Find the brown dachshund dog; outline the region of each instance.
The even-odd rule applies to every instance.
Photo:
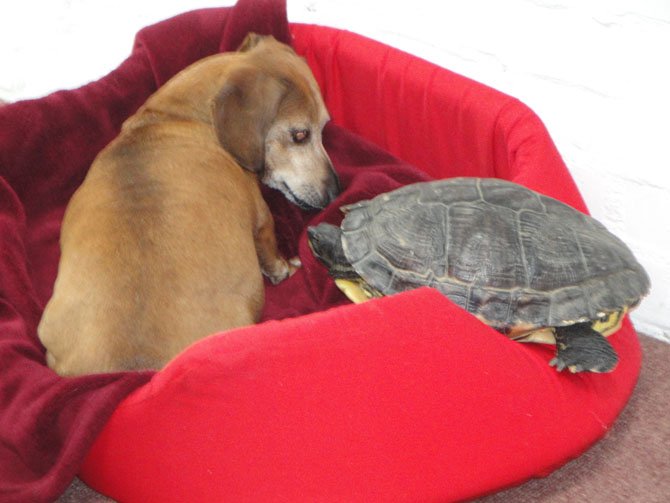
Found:
[[[61,257],[53,295],[47,305],[37,332],[47,351],[47,364],[62,376],[161,367],[188,345],[212,333],[257,322],[264,302],[263,273],[275,284],[290,276],[300,264],[297,258],[288,260],[278,252],[272,216],[260,192],[258,180],[281,191],[290,201],[306,209],[324,208],[339,192],[339,182],[320,138],[329,116],[315,80],[304,60],[273,38],[250,34],[237,52],[214,55],[189,66],[160,88],[123,126],[121,132],[95,159],[84,182],[69,202],[61,228]]]

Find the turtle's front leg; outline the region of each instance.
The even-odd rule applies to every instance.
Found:
[[[550,361],[550,365],[555,366],[558,371],[568,368],[573,373],[582,371],[599,372],[611,372],[618,363],[618,357],[614,349],[604,336],[592,328],[590,322],[586,322],[563,327],[555,327],[556,349],[556,356]]]

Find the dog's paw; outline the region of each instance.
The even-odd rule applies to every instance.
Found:
[[[282,259],[277,261],[277,265],[273,271],[264,271],[264,273],[269,279],[275,285],[293,275],[301,266],[301,262],[299,257],[294,257],[288,260]]]

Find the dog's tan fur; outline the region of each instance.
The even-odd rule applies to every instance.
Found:
[[[46,308],[37,333],[47,349],[47,364],[62,376],[133,369],[160,368],[185,347],[208,334],[257,322],[264,302],[263,272],[275,283],[287,278],[300,265],[297,259],[286,260],[277,250],[273,219],[259,189],[258,180],[283,191],[292,202],[308,208],[322,208],[338,194],[338,182],[321,141],[321,131],[329,117],[315,81],[306,64],[290,48],[271,38],[250,34],[238,52],[207,57],[181,72],[155,93],[138,112],[124,123],[121,134],[100,153],[66,209],[61,232],[61,258],[53,295]]]

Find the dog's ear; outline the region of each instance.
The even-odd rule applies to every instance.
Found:
[[[265,138],[270,126],[276,117],[279,106],[286,91],[286,86],[279,80],[256,67],[244,66],[234,71],[213,102],[213,121],[219,141],[225,150],[235,157],[242,167],[257,173],[262,171],[264,164]]]
[[[237,50],[240,52],[244,52],[248,51],[258,45],[260,41],[265,37],[253,32],[249,32]]]

